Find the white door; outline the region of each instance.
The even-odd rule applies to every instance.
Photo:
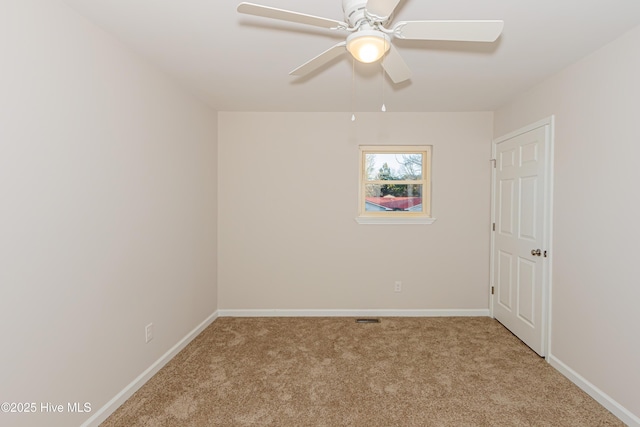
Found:
[[[550,210],[550,135],[551,121],[538,126],[533,126],[528,130],[494,141],[495,171],[493,183],[493,212],[495,229],[492,236],[492,302],[493,316],[539,355],[544,356],[546,352],[547,294],[549,275]]]

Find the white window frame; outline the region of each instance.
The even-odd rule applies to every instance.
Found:
[[[418,145],[412,146],[402,145],[361,145],[359,149],[359,177],[358,216],[354,219],[360,224],[432,224],[436,219],[431,216],[431,168],[432,146],[428,145]],[[366,180],[366,155],[371,153],[423,154],[422,180],[400,181],[393,181],[398,184],[422,184],[422,204],[423,208],[422,212],[392,211],[366,211],[366,184],[371,182]]]

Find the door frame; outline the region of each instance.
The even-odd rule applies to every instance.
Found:
[[[496,200],[496,156],[497,144],[533,130],[547,126],[545,136],[547,147],[545,151],[545,184],[544,191],[545,197],[543,241],[543,250],[548,251],[548,257],[544,258],[542,283],[542,315],[543,351],[544,357],[548,362],[551,351],[552,299],[552,273],[553,253],[552,249],[553,213],[554,140],[555,128],[555,116],[548,117],[502,136],[494,139],[492,143],[491,194],[491,217],[490,264],[489,305],[491,317],[495,319],[494,310],[494,297],[491,293],[491,289],[495,286],[495,259],[494,255],[495,247],[495,232],[492,225],[496,222],[495,204]]]

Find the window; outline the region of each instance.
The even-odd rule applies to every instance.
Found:
[[[360,161],[359,216],[355,219],[360,223],[387,224],[412,223],[432,223],[435,219],[431,218],[430,199],[430,172],[431,146],[360,146]]]

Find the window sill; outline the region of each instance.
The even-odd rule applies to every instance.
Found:
[[[434,223],[436,220],[436,218],[428,217],[410,217],[406,218],[396,217],[366,217],[360,216],[355,218],[355,221],[359,224],[383,224],[390,225],[419,224],[428,225]]]

